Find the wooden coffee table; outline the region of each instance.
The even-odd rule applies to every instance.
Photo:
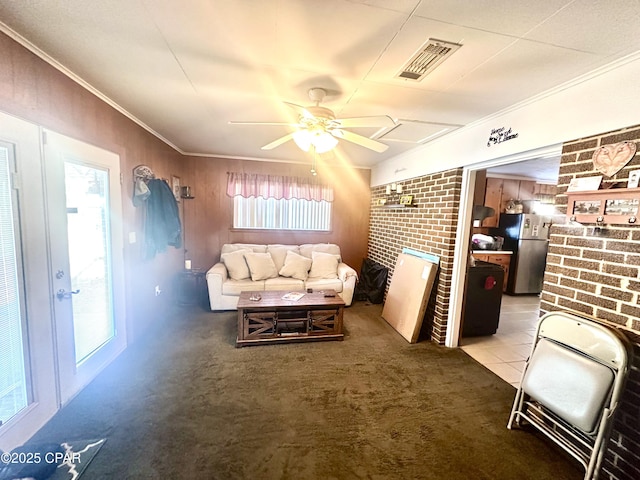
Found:
[[[238,303],[238,332],[236,347],[269,343],[279,343],[334,340],[343,340],[344,336],[342,329],[345,304],[341,297],[333,290],[326,289],[321,291],[308,292],[276,291],[241,292]],[[295,293],[304,294],[301,298],[294,300],[282,299],[285,294]],[[259,300],[250,300],[257,294],[261,296]]]

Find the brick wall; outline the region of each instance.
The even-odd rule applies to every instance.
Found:
[[[593,316],[622,330],[635,344],[635,359],[629,382],[622,401],[607,454],[601,478],[627,480],[640,478],[640,350],[638,343],[640,336],[640,225],[608,225],[600,232],[591,224],[574,225],[553,225],[541,304],[541,311],[571,310]],[[634,141],[640,148],[640,126],[629,128],[564,143],[561,162],[556,206],[562,213],[566,213],[568,183],[575,177],[599,175],[592,163],[593,152],[600,146],[626,141]],[[625,186],[631,170],[640,169],[640,153],[619,172],[612,177],[603,177],[603,188],[620,182],[620,186]]]
[[[367,257],[389,268],[389,282],[390,282],[398,255],[406,247],[440,256],[440,268],[428,305],[420,338],[430,337],[435,343],[444,344],[446,335],[446,327],[449,305],[456,229],[458,218],[458,204],[461,191],[462,169],[454,169],[408,180],[401,182],[403,189],[402,195],[412,195],[417,208],[394,209],[377,206],[378,199],[388,197],[384,194],[386,186],[379,186],[372,189],[371,219]],[[390,199],[389,203],[398,202],[396,198]]]

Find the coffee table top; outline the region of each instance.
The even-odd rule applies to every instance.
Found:
[[[324,289],[311,292],[286,290],[284,291],[243,291],[240,295],[237,307],[238,309],[251,308],[297,307],[307,307],[328,306],[326,307],[346,306],[343,300],[334,290],[328,289]],[[295,294],[303,294],[303,296],[296,300],[289,300],[282,297],[290,293]],[[260,300],[250,300],[250,297],[257,294],[261,296]],[[333,297],[325,297],[325,294],[331,294],[336,295]]]

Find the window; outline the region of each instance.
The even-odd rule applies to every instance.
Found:
[[[234,198],[234,228],[326,231],[330,231],[333,196],[332,188],[318,182],[317,177],[306,178],[237,173],[228,173],[227,195]]]
[[[320,201],[301,199],[282,199],[255,197],[245,198],[239,195],[234,197],[234,228],[268,229],[330,231],[331,225],[331,203],[326,201]]]

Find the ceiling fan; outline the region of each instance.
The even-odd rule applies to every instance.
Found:
[[[285,143],[290,140],[294,140],[298,147],[307,152],[313,148],[316,153],[324,153],[334,148],[341,139],[364,147],[380,153],[384,152],[389,146],[365,136],[350,132],[347,128],[367,127],[380,128],[394,127],[397,123],[388,115],[375,116],[355,117],[338,119],[332,110],[319,105],[328,93],[322,88],[311,88],[308,93],[315,105],[306,107],[288,102],[283,102],[296,110],[299,114],[297,123],[261,122],[239,122],[231,121],[230,124],[245,125],[275,125],[296,127],[296,131],[287,134],[262,147],[263,150],[271,150]]]

